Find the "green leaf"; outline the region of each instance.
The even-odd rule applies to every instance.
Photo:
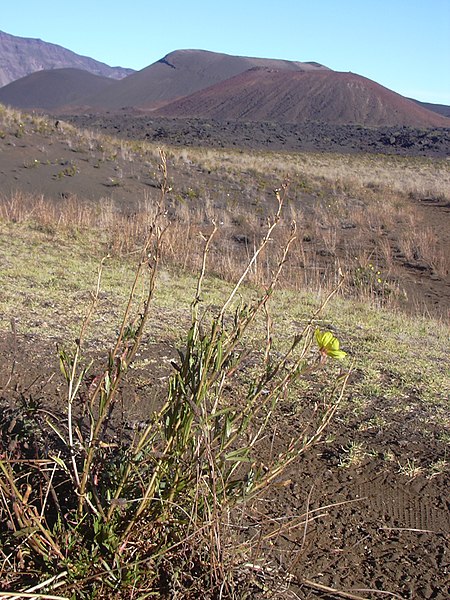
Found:
[[[65,463],[60,457],[52,455],[50,455],[50,458],[58,465],[67,473],[71,472],[69,470],[69,469]]]
[[[225,455],[225,459],[226,461],[235,462],[251,462],[251,461],[248,455],[249,453],[250,447],[246,447],[236,450],[230,452]]]
[[[216,371],[220,369],[222,360],[223,352],[222,341],[219,339],[217,342],[217,351],[215,363],[215,369]]]

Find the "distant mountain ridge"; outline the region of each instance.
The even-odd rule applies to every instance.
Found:
[[[116,79],[120,79],[134,72],[131,68],[111,67],[89,57],[79,55],[61,46],[43,41],[39,39],[19,37],[0,31],[0,86],[4,86],[21,78],[37,71],[61,68],[78,68],[89,72],[95,75]]]
[[[333,124],[351,124],[371,127],[390,126],[433,127],[450,127],[450,121],[443,106],[427,105],[404,97],[360,75],[334,71],[316,62],[305,62],[237,56],[197,49],[176,50],[138,72],[110,67],[86,57],[82,57],[61,47],[38,40],[19,38],[0,32],[0,74],[23,68],[38,70],[0,88],[0,102],[23,109],[50,111],[54,114],[146,113],[161,117],[251,121],[297,124],[312,121]],[[73,64],[63,67],[57,66],[70,59]],[[51,69],[41,69],[45,58]]]
[[[450,117],[450,106],[436,103],[424,102],[410,98],[409,99],[423,107],[427,109],[447,117]]]

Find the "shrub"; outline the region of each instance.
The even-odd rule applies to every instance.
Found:
[[[279,400],[303,378],[323,368],[328,356],[342,358],[338,340],[330,333],[317,330],[318,310],[292,339],[285,353],[272,353],[269,305],[295,235],[295,229],[283,248],[271,280],[254,301],[246,303],[237,299],[244,282],[258,256],[264,252],[280,219],[286,188],[277,192],[278,211],[268,224],[265,236],[221,307],[214,312],[201,309],[207,257],[217,227],[205,239],[203,259],[191,308],[191,322],[168,385],[164,403],[128,445],[118,447],[108,433],[120,386],[139,348],[154,296],[162,243],[167,226],[163,205],[168,186],[165,154],[161,153],[161,198],[143,247],[128,301],[114,346],[108,351],[103,369],[92,377],[82,354],[87,325],[94,311],[101,286],[102,263],[93,300],[73,350],[60,350],[61,372],[67,384],[67,410],[63,426],[50,417],[21,427],[34,442],[40,454],[35,460],[20,446],[2,453],[0,461],[0,509],[4,525],[0,531],[4,572],[10,570],[9,585],[21,586],[21,593],[59,591],[72,598],[115,597],[146,597],[150,594],[190,597],[235,597],[241,587],[249,589],[248,572],[242,568],[246,552],[238,552],[228,524],[233,507],[258,495],[279,479],[285,468],[317,441],[334,415],[349,374],[337,379],[330,391],[327,403],[309,415],[297,437],[264,465],[259,448],[273,424],[272,420]],[[249,333],[258,326],[263,317],[266,321],[266,342],[251,370],[246,367]],[[144,302],[136,310],[136,291],[144,279],[148,290]],[[85,417],[75,416],[75,406],[81,403]],[[311,352],[316,339],[320,351]]]

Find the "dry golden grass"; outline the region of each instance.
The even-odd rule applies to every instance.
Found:
[[[307,218],[301,210],[291,206],[286,219],[281,223],[273,242],[252,266],[247,279],[253,284],[264,285],[269,280],[280,257],[270,248],[283,246],[291,235],[293,222],[298,224],[297,236],[294,242],[280,282],[285,287],[293,289],[329,290],[335,286],[341,270],[348,272],[347,293],[362,298],[370,298],[393,302],[397,290],[391,245],[387,237],[380,236],[374,243],[368,243],[368,237],[373,235],[375,229],[382,231],[383,225],[364,219],[363,209],[353,211],[351,234],[342,225],[349,217],[343,204],[336,203],[332,208],[320,203]],[[0,197],[0,221],[25,224],[54,236],[60,233],[73,237],[96,231],[96,238],[103,252],[118,256],[135,253],[148,231],[154,215],[154,205],[147,199],[140,204],[140,210],[130,215],[120,212],[111,200],[101,199],[95,203],[84,201],[73,196],[63,202],[17,192],[9,197]],[[199,270],[202,258],[198,240],[211,232],[213,221],[218,224],[219,232],[212,247],[209,273],[228,281],[236,281],[242,266],[262,240],[264,219],[250,212],[240,214],[239,223],[233,222],[231,213],[224,212],[220,215],[205,207],[189,208],[182,204],[173,206],[170,212],[170,226],[165,236],[163,258],[164,263],[190,272]],[[432,245],[431,233],[425,231],[422,237],[413,234],[417,229],[411,226],[402,241],[407,257],[419,246],[424,260]],[[383,285],[377,283],[378,275],[369,271],[369,277],[354,279],[355,268],[367,270],[367,264],[383,262]],[[395,213],[398,221],[404,212],[400,210]]]
[[[289,236],[292,221],[297,224],[297,238],[283,276],[283,285],[297,289],[305,287],[327,289],[334,285],[339,268],[349,272],[347,292],[392,301],[400,285],[403,263],[416,261],[438,277],[446,277],[448,269],[447,248],[435,230],[425,220],[418,199],[450,200],[450,164],[447,160],[359,154],[247,152],[236,150],[189,148],[171,148],[167,151],[170,183],[173,189],[168,197],[168,216],[171,222],[165,245],[165,261],[187,269],[198,270],[200,259],[195,241],[210,230],[214,221],[221,231],[213,249],[211,272],[227,280],[234,280],[242,265],[260,241],[266,218],[273,208],[274,197],[272,190],[288,178],[290,182],[289,196],[278,235],[281,243]],[[33,221],[46,228],[97,229],[110,253],[132,253],[148,229],[157,192],[158,173],[152,173],[152,186],[141,184],[138,171],[153,169],[158,150],[156,146],[142,141],[125,141],[61,123],[56,131],[53,123],[42,117],[26,115],[0,106],[0,129],[26,136],[27,132],[46,132],[42,142],[50,145],[54,135],[68,148],[117,166],[118,173],[127,171],[127,178],[120,181],[122,187],[135,175],[142,197],[133,197],[134,207],[127,210],[106,198],[98,198],[94,203],[69,195],[64,201],[17,193],[0,197],[0,217],[7,221]],[[278,258],[269,249],[251,271],[250,280],[256,284],[266,281]],[[354,278],[355,273],[370,275],[370,265],[374,265],[376,277]],[[76,177],[89,177],[88,171]]]
[[[445,159],[362,154],[343,155],[308,152],[295,153],[249,152],[190,148],[181,150],[171,149],[174,156],[180,161],[188,161],[197,163],[208,169],[222,169],[229,172],[241,172],[251,171],[261,174],[271,173],[276,177],[291,176],[302,177],[311,185],[330,189],[336,195],[343,193],[348,194],[365,190],[392,195],[397,194],[450,199],[450,168],[449,161]]]

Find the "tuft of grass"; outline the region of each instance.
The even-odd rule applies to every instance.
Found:
[[[417,477],[423,473],[423,469],[417,461],[416,459],[412,458],[413,459],[408,459],[403,463],[399,463],[398,468],[398,472],[403,475],[411,479],[413,479]]]
[[[362,443],[360,442],[351,442],[348,446],[342,449],[343,453],[339,461],[338,466],[342,468],[356,467],[362,464],[367,455],[367,453]]]

